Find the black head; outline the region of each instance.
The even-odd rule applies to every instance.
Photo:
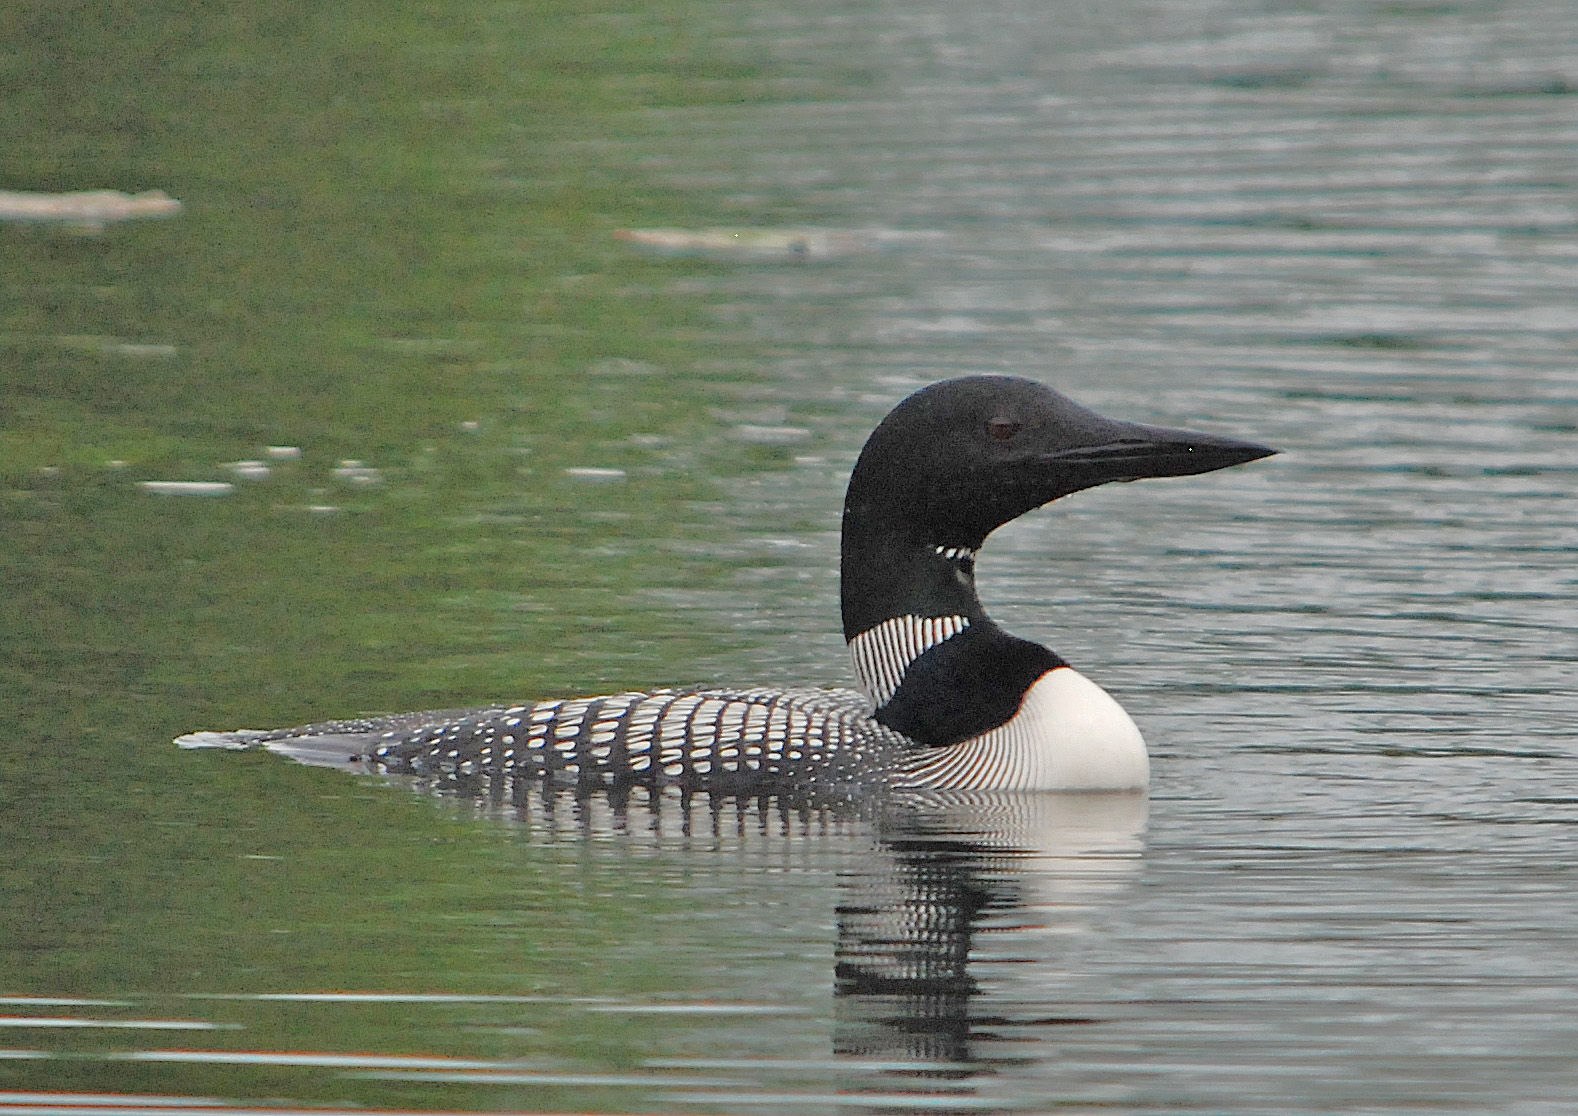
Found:
[[[878,530],[932,546],[977,549],[992,530],[1049,501],[1106,482],[1204,473],[1266,457],[1276,451],[1262,445],[1219,436],[1107,419],[1036,381],[1006,376],[973,376],[936,383],[904,399],[881,423],[864,446],[851,479],[845,506],[846,535],[857,519]]]

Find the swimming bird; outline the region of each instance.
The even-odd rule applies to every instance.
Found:
[[[1147,786],[1150,766],[1140,729],[1117,702],[1048,647],[1008,634],[987,616],[975,589],[976,555],[993,530],[1051,501],[1104,483],[1204,473],[1270,456],[1272,448],[1227,437],[1108,419],[1031,379],[981,374],[935,383],[903,399],[879,424],[860,453],[848,487],[842,518],[841,595],[843,628],[860,689],[671,689],[324,722],[287,729],[192,733],[176,740],[184,747],[265,748],[305,762],[402,774],[531,776],[582,793],[641,785],[724,794],[809,793],[840,796],[891,788],[954,790],[1133,791]]]

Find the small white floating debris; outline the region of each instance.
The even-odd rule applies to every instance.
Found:
[[[563,470],[564,475],[572,479],[596,483],[604,483],[619,482],[628,478],[625,469],[602,467],[568,467]]]
[[[625,377],[642,377],[662,374],[664,368],[651,362],[621,357],[606,357],[593,362],[587,369],[590,374],[600,376]]]
[[[182,496],[222,496],[231,494],[234,490],[234,485],[229,482],[183,481],[140,481],[139,486],[145,491],[161,495]]]
[[[94,353],[114,357],[121,357],[139,360],[166,360],[178,357],[180,350],[175,344],[129,341],[111,336],[84,334],[57,334],[50,339],[61,348],[76,352]]]
[[[871,237],[847,230],[806,228],[802,229],[735,228],[719,227],[698,229],[660,228],[616,230],[615,237],[639,249],[665,255],[710,257],[729,260],[806,260],[834,258],[872,250],[876,245]]]
[[[62,224],[86,231],[100,231],[109,223],[141,218],[167,218],[181,212],[182,203],[159,190],[130,194],[109,190],[61,193],[14,191],[0,191],[0,221]]]
[[[222,463],[221,467],[230,471],[240,478],[250,480],[259,480],[267,478],[271,472],[270,466],[261,461],[255,459]]]
[[[419,355],[447,353],[453,351],[464,351],[472,347],[471,343],[462,339],[439,337],[384,337],[377,342],[385,348],[396,352]]]
[[[129,467],[129,461],[122,459],[110,459],[105,462],[105,467],[114,470],[121,470]]]
[[[465,420],[459,423],[459,428],[462,432],[473,433],[480,430],[480,422],[476,420]]]
[[[301,447],[285,445],[273,445],[265,447],[265,453],[268,458],[275,460],[298,460],[302,455]]]
[[[180,354],[176,345],[157,343],[118,342],[107,342],[102,349],[106,354],[137,359],[172,359]]]
[[[354,459],[347,459],[341,461],[333,471],[334,476],[350,484],[361,486],[370,486],[382,483],[382,476],[377,468],[368,466],[364,462]]]
[[[733,437],[738,441],[748,444],[768,446],[779,446],[792,445],[808,440],[812,433],[809,428],[790,426],[774,426],[739,424],[733,428]]]

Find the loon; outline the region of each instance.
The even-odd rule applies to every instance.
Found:
[[[636,786],[726,795],[807,794],[849,796],[887,788],[947,791],[1139,791],[1148,785],[1149,761],[1139,728],[1117,702],[1048,647],[1007,634],[987,616],[975,590],[975,557],[991,531],[1050,501],[1108,482],[1203,473],[1263,458],[1277,451],[1250,441],[1107,419],[1035,380],[980,374],[936,383],[905,398],[877,426],[858,457],[848,487],[842,519],[841,594],[843,628],[860,688],[663,690],[323,722],[288,729],[191,733],[175,741],[187,748],[265,748],[303,762],[393,774],[529,776],[583,794]]]

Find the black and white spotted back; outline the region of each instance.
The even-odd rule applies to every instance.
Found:
[[[781,785],[835,792],[854,790],[881,780],[913,742],[871,719],[868,700],[855,691],[810,688],[635,692],[447,713],[415,714],[322,723],[266,733],[228,733],[229,740],[188,741],[193,746],[255,747],[346,762],[358,761],[393,774],[438,775],[508,774],[536,776],[556,785],[584,790],[624,785],[679,786],[722,793],[769,793]]]

